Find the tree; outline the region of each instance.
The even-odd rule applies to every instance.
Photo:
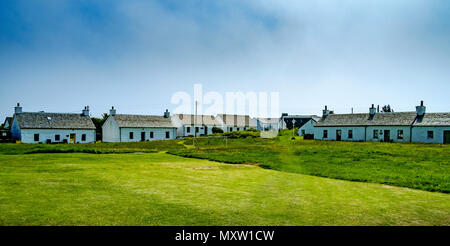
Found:
[[[97,140],[101,140],[102,138],[102,126],[108,117],[109,115],[105,113],[103,113],[102,116],[102,118],[97,118],[93,117],[91,118],[96,128],[96,132]]]
[[[384,105],[382,108],[382,112],[394,112],[390,105]]]

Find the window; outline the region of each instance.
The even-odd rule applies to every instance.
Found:
[[[187,133],[190,133],[190,127],[187,127],[186,130]]]
[[[199,127],[195,127],[195,132],[198,133],[199,131]]]
[[[373,130],[373,137],[374,139],[378,139],[378,132],[379,134],[378,130]]]
[[[397,139],[403,139],[403,130],[398,130],[397,135]]]
[[[233,128],[231,126],[229,131],[232,132],[233,130]]]
[[[129,139],[133,139],[134,137],[134,136],[133,132],[130,132],[129,135]]]
[[[82,134],[81,142],[82,141],[86,141],[86,134]]]
[[[34,141],[39,141],[39,134],[34,134]]]
[[[323,138],[327,138],[328,136],[328,131],[327,130],[323,130]]]
[[[305,130],[304,129],[302,130],[301,131],[302,136],[306,135],[305,134]]]
[[[348,130],[348,138],[351,139],[353,138],[353,134],[352,130]]]
[[[154,138],[154,133],[152,132],[150,132],[150,138]]]
[[[60,141],[60,136],[61,135],[57,134],[55,136],[55,141]]]
[[[238,131],[241,129],[238,127],[237,130]]]
[[[427,138],[429,139],[433,139],[434,137],[434,132],[432,131],[427,131]]]
[[[170,132],[168,131],[166,131],[166,138],[170,138]]]

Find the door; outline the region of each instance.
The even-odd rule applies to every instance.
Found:
[[[208,135],[207,132],[207,126],[205,126],[204,134],[207,135]]]
[[[71,143],[75,143],[76,139],[76,134],[75,133],[71,133],[70,135],[69,142]]]
[[[341,141],[341,139],[342,131],[340,130],[336,130],[336,141]]]
[[[390,142],[390,130],[384,130],[384,142]]]
[[[444,144],[450,144],[450,131],[444,131]]]
[[[141,141],[145,141],[145,132],[141,132]]]

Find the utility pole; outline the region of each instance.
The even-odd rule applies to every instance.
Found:
[[[294,118],[292,121],[292,128],[293,130],[292,135],[293,133],[292,137],[295,138],[295,122],[296,122]]]
[[[195,108],[194,123],[194,130],[193,128],[194,132],[193,144],[194,148],[196,144],[197,126],[197,101],[195,101]]]

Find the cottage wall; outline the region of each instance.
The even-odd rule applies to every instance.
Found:
[[[412,129],[412,142],[434,143],[444,143],[444,131],[450,131],[450,126],[414,126]],[[429,138],[428,135],[428,131],[433,131],[433,138]]]
[[[317,122],[311,119],[301,127],[299,128],[298,133],[299,136],[303,136],[302,132],[304,131],[305,134],[314,134],[314,126],[316,123]]]
[[[110,116],[107,119],[104,123],[102,127],[102,141],[105,142],[120,142],[119,128],[117,123],[114,119],[114,118]]]
[[[390,141],[397,142],[410,142],[411,140],[411,127],[409,126],[368,126],[366,132],[367,130],[367,141],[384,141],[384,131],[389,129],[390,133]],[[399,138],[398,133],[399,129],[403,131],[403,139]],[[378,130],[378,138],[374,138],[374,130]]]
[[[341,130],[341,140],[344,141],[365,141],[365,131],[364,127],[356,126],[354,127],[314,127],[314,139],[319,140],[336,140],[336,132],[337,130]],[[348,134],[349,130],[353,130],[353,137],[349,139]],[[328,135],[326,139],[324,136],[324,130],[328,130]]]
[[[157,140],[161,140],[176,139],[177,133],[177,129],[175,128],[121,128],[120,131],[121,136],[120,139],[121,142],[136,142],[141,141],[141,132],[145,132],[145,141]],[[130,139],[130,132],[133,132],[133,139]],[[150,132],[153,132],[153,138],[150,138]],[[169,132],[169,138],[166,138],[166,132]]]
[[[75,143],[90,143],[95,142],[96,135],[95,130],[89,130],[73,129],[75,130],[67,129],[21,129],[21,135],[20,140],[24,143],[45,143],[49,139],[52,143],[60,142],[62,143],[65,139],[69,143],[70,134],[76,134]],[[39,141],[34,141],[34,135],[39,133]],[[86,133],[86,140],[82,142],[82,135]],[[55,136],[60,135],[60,140],[56,142]]]

